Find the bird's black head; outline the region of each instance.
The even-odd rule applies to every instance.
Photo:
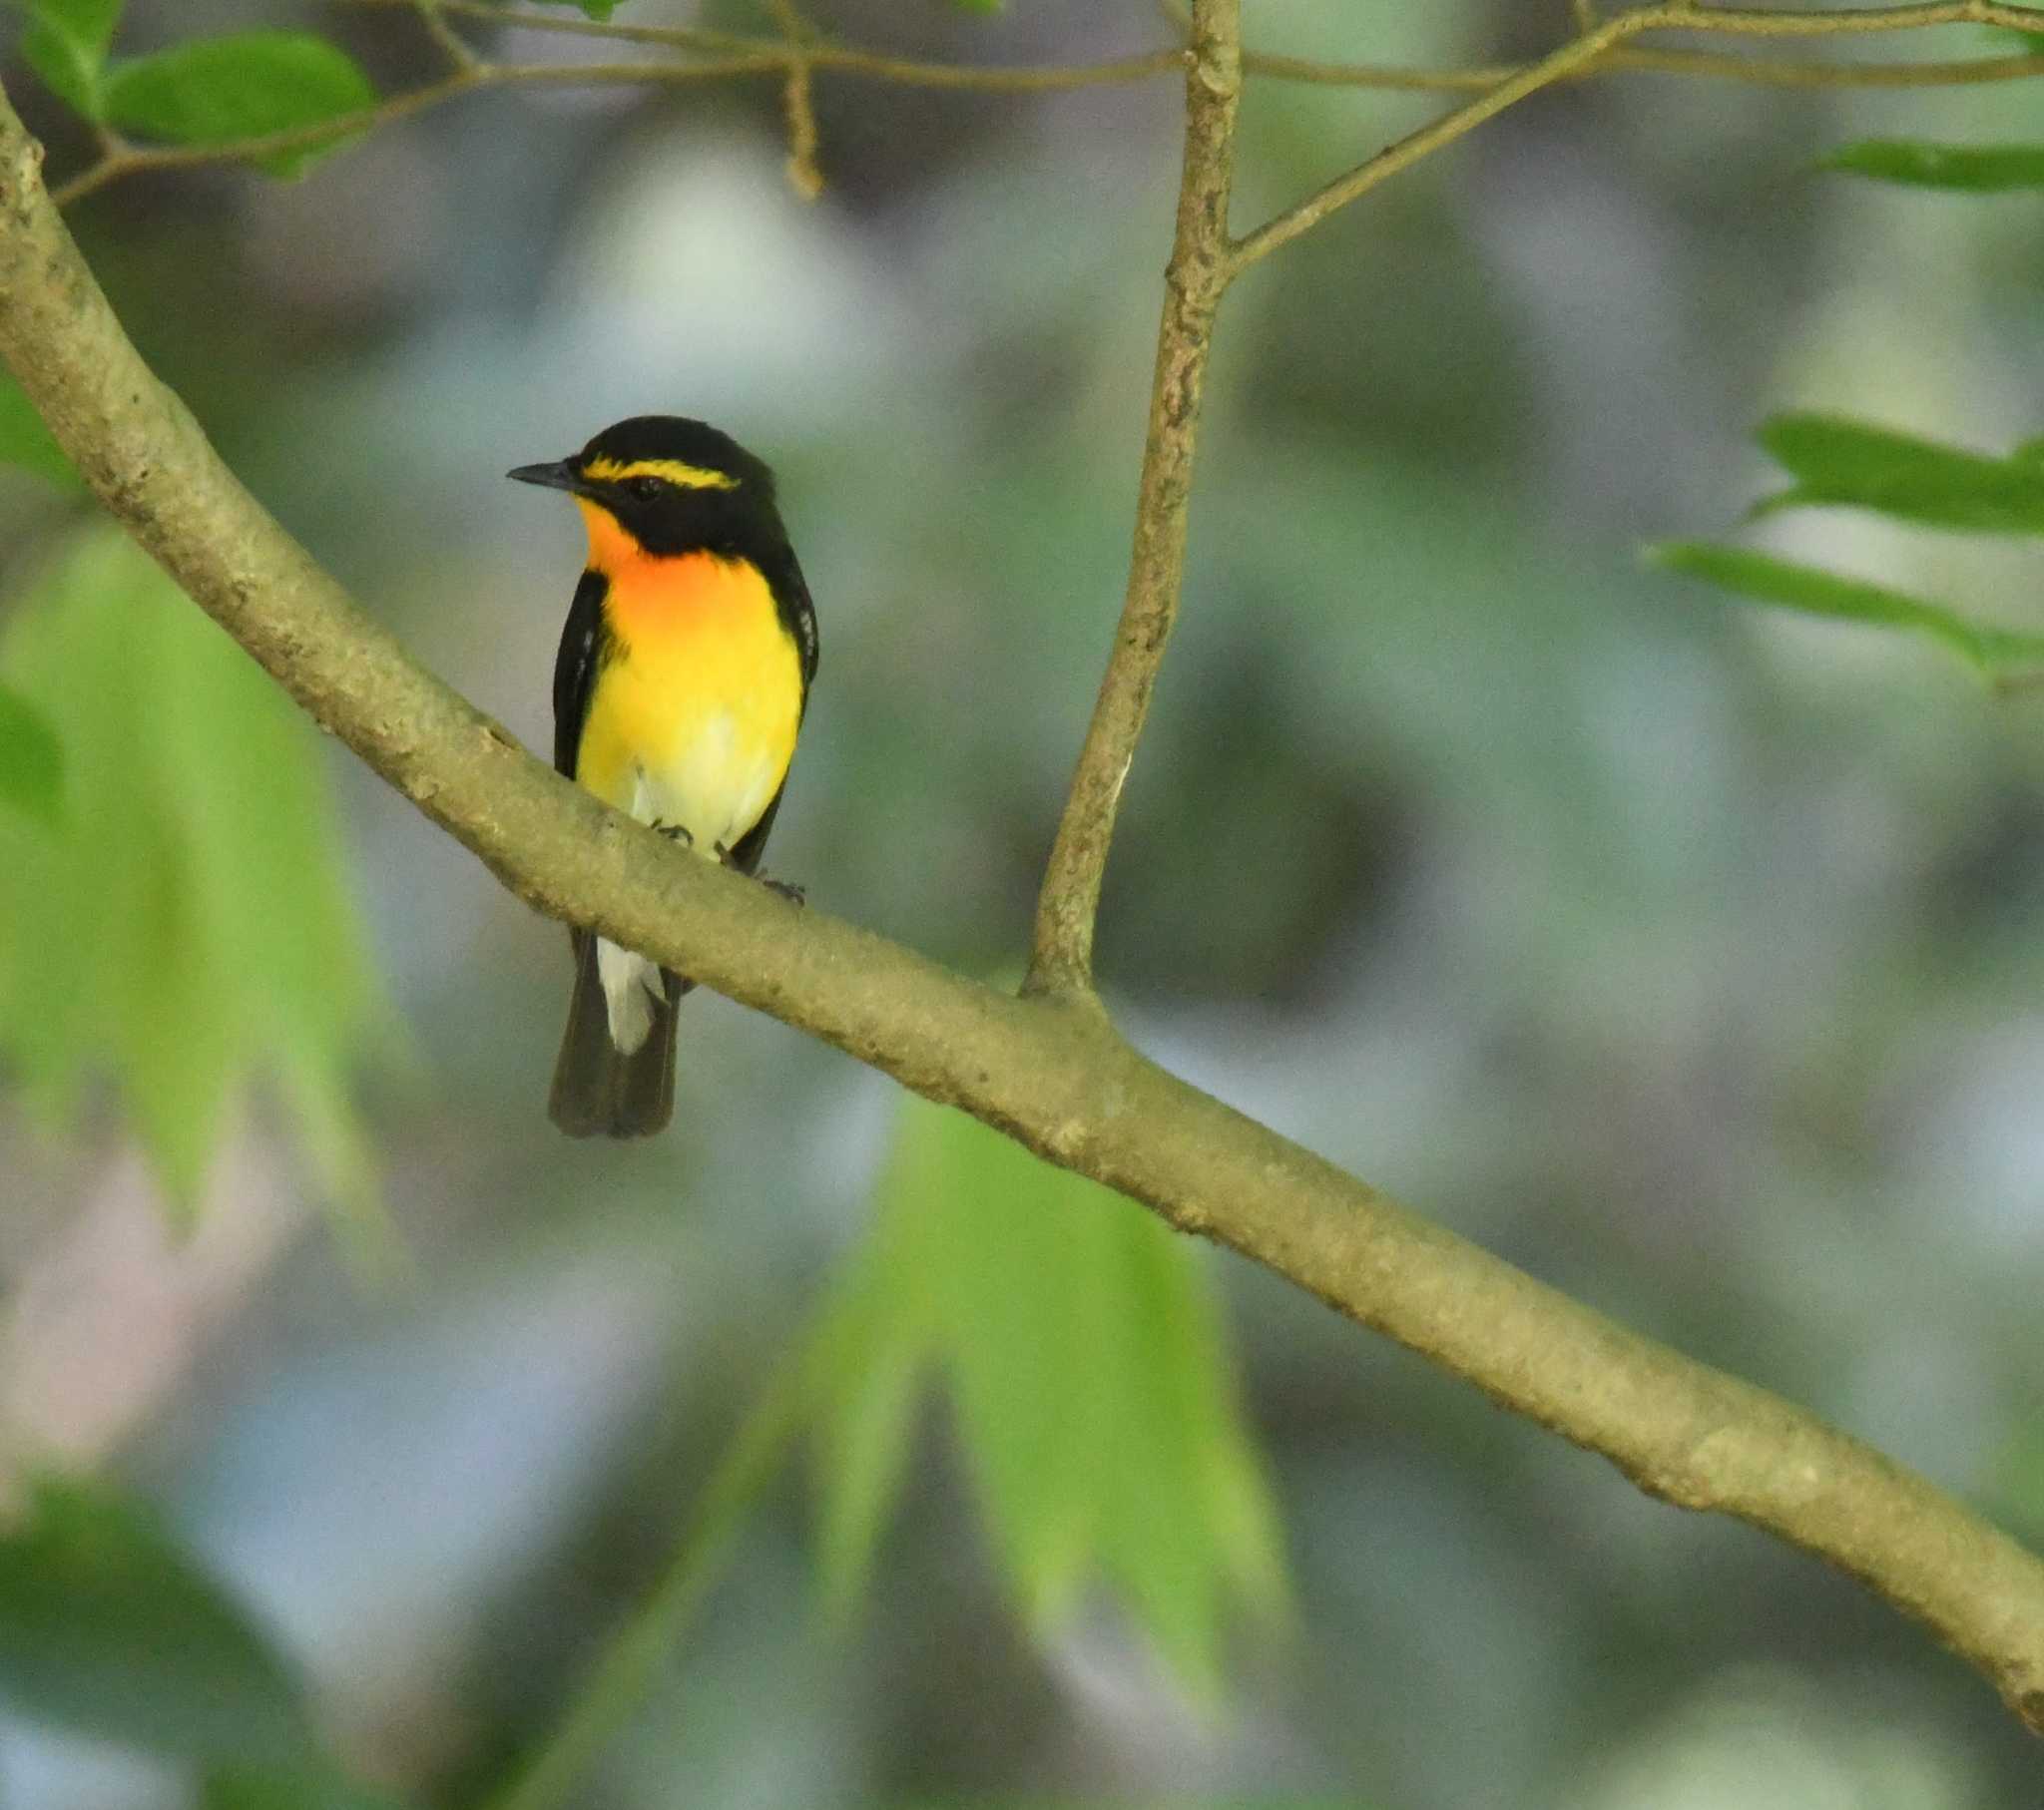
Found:
[[[511,479],[566,490],[609,516],[645,553],[662,556],[708,551],[728,557],[756,557],[761,542],[784,540],[774,503],[772,472],[724,433],[697,420],[675,416],[640,416],[621,421],[595,436],[580,452],[555,463],[520,467],[507,474]]]

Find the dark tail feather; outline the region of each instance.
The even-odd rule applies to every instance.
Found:
[[[621,1054],[611,1040],[607,1004],[598,974],[596,938],[585,933],[575,934],[576,975],[570,1010],[552,1083],[548,1112],[555,1126],[572,1136],[634,1137],[660,1131],[669,1122],[673,1109],[677,1002],[684,987],[675,976],[665,973],[666,999],[655,1006],[653,1022],[645,1042],[632,1055]]]

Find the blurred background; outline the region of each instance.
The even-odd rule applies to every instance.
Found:
[[[1255,270],[1227,301],[1215,354],[1183,619],[1129,791],[1100,927],[1102,984],[1142,1048],[1404,1200],[1640,1329],[1813,1407],[2036,1540],[2043,1536],[2044,701],[1993,695],[1928,647],[1755,612],[1639,566],[1643,541],[1724,531],[1764,485],[1749,431],[1771,409],[1825,406],[1998,449],[2044,430],[2044,217],[2036,200],[1920,197],[1811,174],[1824,148],[1865,133],[2016,140],[2036,127],[2037,87],[1809,96],[1641,74],[1537,98]],[[1010,976],[1120,599],[1177,163],[1174,81],[1036,97],[932,92],[819,78],[821,200],[791,191],[775,85],[483,94],[381,132],[290,185],[230,169],[128,181],[79,206],[72,222],[135,338],[255,491],[429,666],[536,748],[581,538],[567,506],[501,481],[630,412],[701,414],[769,458],[822,621],[822,671],[769,863],[819,905],[970,971]],[[707,994],[688,1006],[675,1128],[643,1148],[565,1142],[542,1110],[569,977],[565,940],[353,762],[321,747],[344,910],[300,947],[290,874],[247,893],[242,992],[264,998],[267,936],[329,1009],[344,1108],[244,1026],[248,1071],[181,1158],[174,1092],[151,1130],[114,1090],[34,1087],[33,1025],[9,1027],[21,1089],[0,1094],[0,1450],[11,1481],[54,1463],[140,1499],[305,1678],[322,1738],[349,1773],[417,1804],[480,1804],[547,1733],[667,1566],[733,1439],[854,1277],[894,1274],[871,1228],[910,1197],[994,1222],[1032,1209],[1028,1168],[905,1112],[892,1083]],[[1050,1561],[1001,1504],[997,1391],[952,1412],[936,1322],[886,1411],[893,1465],[832,1611],[819,1606],[817,1511],[835,1446],[794,1435],[760,1477],[641,1701],[564,1803],[640,1807],[1011,1802],[1338,1804],[1420,1810],[2031,1810],[2039,1758],[1981,1680],[1844,1579],[1745,1528],[1683,1514],[1236,1259],[1174,1251],[1153,1267],[1195,1328],[1223,1533],[1178,1555],[1169,1498],[1120,1525],[1124,1566],[1073,1535]],[[1483,63],[1549,48],[1570,28],[1563,0],[1287,0],[1248,9],[1256,46],[1353,61]],[[922,0],[834,0],[816,20],[851,41],[953,62],[1084,61],[1161,46],[1171,26],[1136,1],[1018,0],[988,19]],[[1438,110],[1438,100],[1259,82],[1244,107],[1237,221],[1250,225]],[[1834,514],[1798,521],[1780,544],[2018,625],[2034,619],[2034,556]],[[0,1801],[23,1810],[148,1810],[194,1802],[194,1769],[19,1716],[0,1724]],[[438,68],[417,21],[389,8],[132,0],[121,47],[263,23],[318,29],[394,91]],[[29,673],[66,639],[33,620],[81,518],[58,490],[0,473],[0,648]],[[1048,1297],[1005,1356],[1016,1394],[1082,1400],[1113,1293],[1071,1319]],[[11,60],[4,79],[62,171],[90,160],[91,141]],[[161,1065],[180,1073],[211,993],[151,1006]],[[467,26],[504,59],[617,55],[581,40]],[[16,956],[60,985],[98,946],[60,930]],[[1046,1207],[1118,1229],[1137,1210],[1090,1194]],[[685,5],[635,0],[629,20],[688,21]]]

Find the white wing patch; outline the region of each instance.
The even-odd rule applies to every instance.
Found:
[[[599,979],[605,995],[610,1036],[615,1047],[626,1057],[636,1053],[644,1044],[652,1028],[655,1004],[666,996],[659,967],[649,959],[601,937],[597,949]],[[638,821],[651,823],[659,818],[644,770],[637,773],[629,813]]]
[[[659,967],[645,957],[599,937],[597,952],[598,975],[605,994],[611,1040],[620,1053],[630,1057],[644,1045],[653,1025],[655,1005],[666,997]]]

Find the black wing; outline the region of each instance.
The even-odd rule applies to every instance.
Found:
[[[803,708],[818,666],[818,637],[814,608],[803,576],[790,546],[782,539],[761,564],[772,593],[779,619],[796,644],[802,680]]]
[[[609,585],[604,577],[593,571],[583,572],[563,632],[553,678],[553,703],[555,722],[554,765],[564,776],[575,778],[580,741],[606,640],[602,603]]]
[[[809,689],[818,667],[818,636],[813,605],[804,578],[790,546],[782,539],[761,564],[774,599],[779,620],[795,642],[802,683],[802,709],[805,714]],[[784,792],[784,781],[752,830],[742,837],[731,852],[731,864],[749,874],[756,874]]]

